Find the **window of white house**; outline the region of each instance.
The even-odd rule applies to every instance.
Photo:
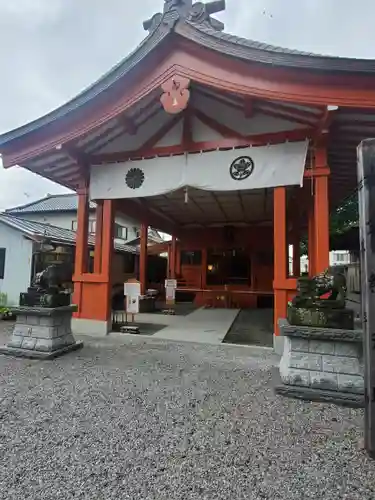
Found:
[[[4,248],[0,248],[0,279],[4,279],[5,271],[5,265],[6,249]]]
[[[119,224],[115,224],[115,230],[114,232],[115,238],[127,240],[128,238],[128,228],[120,225]]]
[[[94,218],[93,220],[89,220],[88,229],[89,233],[95,233],[96,231],[96,221]],[[71,226],[71,227],[73,231],[77,231],[77,220],[73,220]]]

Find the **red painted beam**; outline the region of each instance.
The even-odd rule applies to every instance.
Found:
[[[249,146],[258,146],[282,143],[286,141],[301,141],[314,136],[314,129],[310,128],[266,134],[253,135],[242,138],[225,138],[215,141],[195,142],[187,149],[182,145],[159,147],[146,150],[141,149],[127,152],[112,153],[93,155],[90,160],[92,164],[121,162],[133,159],[151,158],[157,156],[167,156],[188,153],[194,153],[202,151],[212,151],[220,149],[238,148]]]

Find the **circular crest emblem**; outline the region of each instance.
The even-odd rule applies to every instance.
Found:
[[[141,187],[144,181],[145,177],[144,173],[140,168],[136,168],[132,167],[134,168],[130,168],[126,175],[125,180],[127,186],[132,189],[137,189]]]
[[[229,172],[232,179],[239,181],[245,180],[247,178],[251,175],[254,169],[254,163],[251,157],[247,156],[240,156],[234,160],[230,166]]]

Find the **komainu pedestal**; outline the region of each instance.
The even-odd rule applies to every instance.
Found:
[[[359,330],[347,330],[341,329],[308,327],[289,324],[287,320],[279,320],[280,333],[284,336],[284,351],[280,363],[280,376],[282,384],[276,388],[276,392],[283,395],[302,399],[329,402],[348,406],[359,407],[364,406],[364,370],[363,347],[363,332]]]
[[[323,401],[357,407],[364,406],[363,331],[354,329],[353,311],[346,309],[346,284],[344,275],[333,275],[327,272],[312,278],[300,278],[298,285],[298,294],[288,306],[288,319],[279,319],[280,334],[284,337],[284,350],[280,363],[280,376],[282,384],[276,388],[276,392],[282,395],[308,400]],[[329,293],[328,298],[323,297]]]
[[[23,357],[45,359],[50,359],[80,348],[83,346],[83,342],[76,342],[72,334],[71,327],[72,314],[77,308],[73,305],[51,308],[22,306],[12,309],[17,318],[10,341],[4,346],[0,346],[0,353],[14,356]]]
[[[71,272],[66,266],[53,264],[35,276],[32,285],[27,292],[20,294],[20,306],[11,309],[16,316],[16,321],[11,338],[7,345],[0,347],[0,353],[10,355],[22,357],[45,359],[53,358],[82,347],[83,342],[76,342],[72,334],[71,327],[72,314],[76,311],[76,305],[70,305],[70,297],[64,288],[63,283],[71,278]]]

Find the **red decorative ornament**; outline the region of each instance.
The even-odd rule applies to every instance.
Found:
[[[160,99],[165,111],[170,114],[177,114],[184,110],[187,106],[189,101],[190,93],[188,88],[190,83],[190,79],[183,77],[175,76],[163,84],[162,87],[163,93]]]

